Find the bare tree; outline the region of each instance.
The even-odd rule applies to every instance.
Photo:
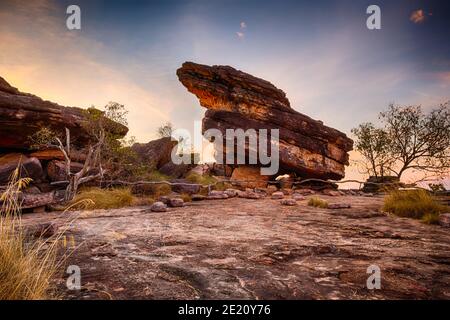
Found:
[[[173,125],[169,122],[167,122],[161,126],[157,129],[158,136],[161,138],[166,137],[171,137],[172,134],[174,129],[173,130]]]
[[[68,181],[64,197],[65,202],[71,201],[75,196],[79,186],[84,183],[103,177],[104,171],[101,162],[101,152],[105,135],[102,129],[101,131],[97,143],[89,146],[85,162],[81,170],[76,173],[71,173],[71,166],[70,147],[71,143],[70,138],[70,130],[65,127],[65,144],[49,128],[42,128],[32,136],[30,138],[32,142],[32,147],[38,149],[43,147],[50,148],[56,148],[60,150],[64,157],[66,174]]]

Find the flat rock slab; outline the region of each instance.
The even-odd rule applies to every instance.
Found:
[[[308,197],[293,208],[267,198],[257,200],[241,198],[196,202],[182,208],[171,208],[165,213],[146,213],[147,207],[67,213],[33,214],[23,216],[24,223],[30,225],[52,221],[61,225],[77,216],[66,235],[77,248],[66,263],[81,267],[82,291],[69,291],[65,288],[66,274],[57,280],[62,297],[72,299],[346,299],[450,299],[450,234],[447,228],[427,225],[415,220],[388,216],[378,211],[382,204],[382,197],[341,196],[340,201],[351,204],[351,209],[322,209],[307,206]],[[367,268],[376,264],[381,270],[381,290],[366,289]],[[333,196],[322,196],[325,200],[332,201]]]

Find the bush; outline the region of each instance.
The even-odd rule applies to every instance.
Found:
[[[191,172],[186,176],[186,180],[192,183],[200,184],[205,185],[214,184],[218,181],[216,179],[211,176],[206,175],[204,176],[201,175],[193,172]]]
[[[50,293],[51,289],[51,280],[58,268],[57,253],[57,242],[59,235],[51,236],[48,246],[43,239],[28,239],[20,220],[20,207],[18,199],[18,191],[30,181],[26,179],[19,179],[19,169],[14,172],[6,191],[1,196],[2,205],[0,211],[0,300],[26,300],[47,299],[51,297]]]
[[[438,220],[440,212],[441,213],[450,209],[446,206],[441,204],[425,190],[406,190],[400,191],[401,190],[393,192],[385,198],[384,203],[383,210],[401,217],[407,217],[417,219],[421,219],[427,223],[436,223]]]
[[[327,208],[328,206],[328,202],[324,200],[317,197],[311,197],[308,202],[308,206],[310,206],[322,208]]]
[[[100,189],[102,188],[89,188],[81,190],[75,197],[71,204],[70,208],[78,210],[81,209],[91,210],[94,209],[108,209],[119,208],[132,205],[134,198],[131,192],[130,188]],[[91,200],[90,202],[86,202],[85,200]],[[82,205],[78,203],[83,203]]]

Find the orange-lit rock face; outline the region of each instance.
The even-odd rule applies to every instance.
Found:
[[[265,80],[257,78],[228,66],[209,66],[186,62],[177,72],[178,78],[187,89],[198,97],[200,105],[208,109],[203,120],[203,131],[214,128],[225,134],[226,129],[276,129],[280,130],[280,173],[295,172],[304,177],[310,177],[326,179],[339,179],[344,176],[345,167],[348,163],[348,151],[352,150],[353,142],[343,133],[292,109],[284,92]]]
[[[92,138],[84,125],[86,122],[86,117],[82,109],[73,107],[65,107],[52,102],[43,100],[35,95],[20,92],[18,89],[11,86],[0,76],[0,148],[10,148],[23,150],[28,148],[29,144],[29,136],[33,134],[41,128],[45,126],[51,129],[58,134],[64,135],[64,128],[69,128],[71,132],[72,143],[78,147],[83,147],[90,142]],[[114,126],[117,136],[125,136],[129,128],[118,124]]]

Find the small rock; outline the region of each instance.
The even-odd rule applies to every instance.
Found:
[[[440,214],[439,219],[439,224],[444,227],[450,227],[450,213],[442,213],[444,214]]]
[[[272,193],[271,198],[272,199],[283,199],[284,197],[284,193],[279,191]]]
[[[225,192],[226,195],[231,198],[234,197],[236,197],[238,193],[238,190],[234,189],[226,189]]]
[[[315,191],[310,189],[296,189],[295,192],[302,195],[308,195],[315,194]]]
[[[295,193],[292,195],[292,199],[296,200],[297,201],[301,201],[306,199],[305,196],[302,195],[297,193]]]
[[[266,191],[269,195],[273,194],[273,193],[278,191],[277,187],[273,185],[269,185],[266,189]]]
[[[321,192],[325,195],[332,196],[339,196],[342,194],[339,191],[335,190],[326,189]]]
[[[214,190],[215,191],[211,191],[207,197],[208,200],[213,200],[226,199],[230,197],[223,191],[220,191]]]
[[[284,199],[280,201],[281,204],[287,206],[296,206],[297,204],[296,200],[292,199]]]
[[[202,201],[207,199],[207,197],[203,195],[197,194],[195,194],[191,196],[191,200],[194,201]]]
[[[153,204],[150,209],[153,212],[166,212],[167,210],[167,205],[160,201],[158,201]]]
[[[167,205],[168,203],[169,205],[170,198],[167,196],[160,196],[158,200],[158,201],[163,203]]]
[[[182,207],[184,206],[184,202],[183,199],[179,198],[170,198],[168,204],[171,207]]]
[[[239,191],[238,193],[238,197],[242,198],[253,199],[258,199],[262,196],[258,195],[256,192],[250,191]]]
[[[290,189],[284,188],[280,190],[284,195],[288,195],[292,194],[292,189]]]
[[[351,205],[348,203],[335,203],[333,204],[328,204],[328,209],[338,209],[351,208]]]

